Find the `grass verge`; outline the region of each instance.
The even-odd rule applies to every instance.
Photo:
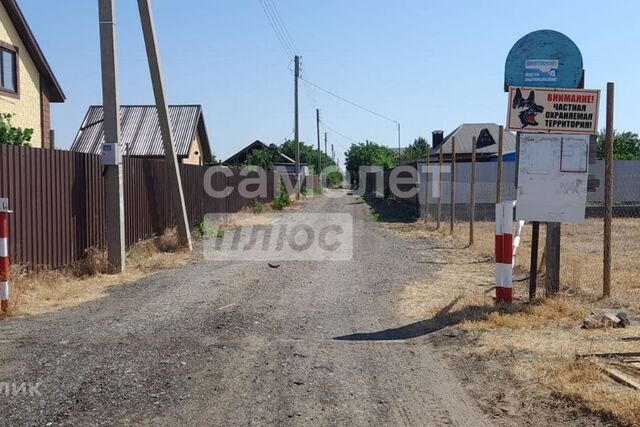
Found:
[[[619,260],[614,263],[614,299],[602,299],[598,297],[601,281],[601,221],[589,220],[581,226],[563,226],[563,250],[561,264],[562,292],[556,297],[528,303],[528,283],[529,237],[525,230],[514,277],[514,289],[515,303],[509,307],[494,308],[492,296],[495,267],[493,260],[494,223],[476,223],[475,245],[468,247],[468,226],[457,224],[453,235],[448,234],[449,224],[442,224],[440,231],[424,223],[385,223],[385,227],[405,236],[433,240],[433,249],[424,254],[424,260],[437,266],[433,281],[408,283],[398,300],[398,310],[409,319],[427,322],[435,331],[449,326],[457,328],[466,339],[449,352],[454,359],[479,361],[484,367],[476,370],[475,375],[487,375],[485,367],[495,365],[506,367],[517,388],[532,395],[542,395],[551,400],[562,399],[623,425],[640,425],[640,392],[614,382],[604,374],[594,360],[575,357],[587,353],[638,351],[638,342],[622,339],[640,336],[640,327],[634,325],[625,329],[583,330],[580,326],[585,315],[600,309],[623,309],[632,315],[638,315],[638,268],[636,262],[640,245],[630,237],[637,234],[638,220],[625,219],[614,223],[614,257],[631,257],[628,261]]]

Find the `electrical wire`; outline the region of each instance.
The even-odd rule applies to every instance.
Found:
[[[291,48],[288,43],[282,30],[277,24],[275,19],[272,15],[266,4],[266,0],[258,0],[268,21],[286,56],[290,58],[294,56],[295,52]]]
[[[294,53],[299,53],[299,49],[297,47],[282,18],[276,5],[273,0],[264,0],[266,4],[271,6],[271,9],[276,19],[276,21],[279,25],[285,36],[285,38]]]
[[[349,104],[369,113],[399,125],[398,121],[391,118],[380,113],[374,111],[343,97],[334,93],[315,84],[307,80],[300,76],[300,80],[328,94]]]
[[[358,144],[360,143],[354,139],[347,136],[329,126],[324,122],[320,120],[320,123],[324,129],[329,131],[353,143]]]

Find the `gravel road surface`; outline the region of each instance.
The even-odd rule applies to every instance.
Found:
[[[446,364],[433,350],[421,328],[409,324],[393,312],[395,297],[405,283],[428,275],[434,266],[417,262],[418,254],[428,250],[428,242],[396,237],[371,221],[368,206],[361,199],[344,193],[342,198],[314,197],[301,211],[351,213],[354,223],[354,259],[343,262],[283,261],[278,268],[270,268],[266,262],[202,262],[179,269],[163,271],[136,282],[112,288],[104,298],[51,314],[7,321],[0,324],[0,423],[8,425],[333,425],[481,426],[488,424],[473,400],[463,390]]]

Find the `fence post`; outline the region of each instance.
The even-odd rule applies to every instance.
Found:
[[[425,226],[428,222],[429,216],[429,187],[430,183],[429,178],[430,153],[430,146],[427,145],[426,150],[426,156],[425,171],[424,175],[425,179],[425,197],[424,204],[425,202],[424,214]]]
[[[470,217],[469,246],[472,246],[474,243],[474,230],[475,208],[475,192],[476,170],[476,147],[477,141],[476,136],[472,136],[472,152],[471,167],[470,190]]]
[[[450,203],[450,232],[453,236],[454,232],[455,205],[455,187],[456,185],[455,180],[456,158],[456,140],[455,135],[452,139],[451,164],[451,183],[450,194],[451,198]]]
[[[606,118],[606,133],[605,144],[606,148],[605,171],[605,195],[604,202],[605,206],[604,227],[604,243],[603,266],[603,296],[608,298],[611,294],[611,241],[613,190],[613,157],[614,131],[613,127],[614,115],[614,82],[607,82],[607,89]]]
[[[496,234],[495,239],[496,281],[496,291],[495,304],[511,304],[512,300],[512,280],[513,258],[513,202],[496,203]]]
[[[442,199],[443,193],[442,189],[443,177],[443,148],[441,143],[439,151],[439,192],[438,196],[437,217],[437,229],[441,228],[440,227],[442,208]]]
[[[4,199],[0,199],[0,307],[3,312],[7,312],[9,307],[9,281],[10,269],[8,238],[8,216],[9,212],[8,205],[8,200],[3,198]]]

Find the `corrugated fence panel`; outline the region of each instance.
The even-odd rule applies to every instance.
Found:
[[[0,197],[7,197],[14,212],[10,216],[10,256],[12,263],[33,267],[48,266],[56,268],[68,265],[82,258],[89,247],[105,248],[105,224],[106,220],[103,169],[98,155],[55,150],[45,150],[11,146],[0,144]],[[163,233],[167,229],[175,226],[167,168],[164,161],[126,157],[123,162],[124,170],[123,180],[125,204],[126,246]],[[208,213],[233,213],[255,204],[254,198],[243,198],[237,190],[243,179],[255,178],[255,174],[244,177],[235,174],[228,178],[221,173],[207,175],[205,166],[180,165],[180,169],[189,223],[193,227],[200,223]],[[213,197],[207,193],[205,179],[209,178],[212,189],[221,190],[228,185],[234,189],[228,198]],[[270,202],[274,195],[273,187],[274,177],[270,175],[267,179],[267,195],[258,199],[264,203]]]

